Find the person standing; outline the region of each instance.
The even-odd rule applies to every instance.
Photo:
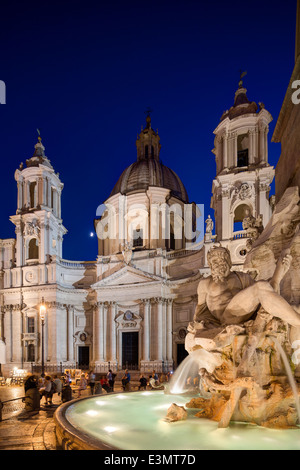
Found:
[[[81,395],[81,391],[86,389],[87,387],[87,382],[85,376],[85,374],[81,374],[81,375],[78,391],[78,399]]]
[[[142,390],[146,390],[147,384],[147,380],[145,376],[143,375],[145,374],[141,374],[139,381],[140,382],[139,389],[139,390],[144,389]]]
[[[95,385],[95,379],[96,377],[93,371],[91,370],[89,373],[89,385],[91,390],[91,394],[94,395]]]
[[[25,409],[28,411],[32,411],[39,410],[40,408],[40,394],[38,390],[38,385],[36,376],[30,375],[25,382],[24,386],[25,396]]]
[[[105,376],[103,376],[100,381],[102,388],[103,389],[108,393],[110,393],[110,388],[107,377]]]
[[[64,375],[65,375],[65,384],[71,384],[71,376],[69,371],[66,371]]]
[[[30,389],[37,388],[37,381],[35,376],[31,374],[29,374],[24,384],[24,389],[25,393]]]
[[[56,394],[57,392],[58,396],[60,396],[62,391],[62,382],[58,376],[54,374],[53,381],[56,387]]]
[[[122,386],[124,391],[130,389],[130,382],[131,378],[130,374],[127,369],[126,369],[122,378]]]
[[[51,405],[52,403],[52,395],[53,397],[52,388],[52,384],[51,377],[47,375],[48,376],[45,376],[44,386],[40,388],[41,395],[45,397],[45,405]]]
[[[154,369],[152,375],[152,376],[157,383],[158,381],[158,375],[155,371]]]
[[[70,382],[66,382],[62,389],[62,402],[64,403],[71,400],[72,398],[72,389],[70,385]]]
[[[114,391],[114,385],[115,377],[115,373],[114,375],[112,371],[110,368],[107,374],[107,378],[109,385],[111,393],[112,392]]]

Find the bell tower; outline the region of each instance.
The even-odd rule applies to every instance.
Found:
[[[61,213],[61,194],[63,187],[58,175],[54,170],[50,162],[45,154],[45,147],[43,146],[41,137],[39,136],[35,148],[33,156],[26,161],[26,166],[21,163],[15,174],[18,190],[16,215],[10,217],[10,219],[15,226],[16,236],[16,257],[15,261],[16,267],[37,264],[43,264],[49,262],[53,254],[62,258],[62,240],[66,230],[62,224]]]
[[[250,247],[253,240],[268,222],[272,212],[269,197],[270,187],[275,173],[274,168],[268,164],[268,142],[267,137],[272,116],[265,108],[263,103],[256,104],[248,99],[246,89],[243,84],[244,71],[241,75],[238,88],[235,94],[233,107],[223,113],[219,124],[215,130],[214,152],[216,163],[216,176],[213,180],[211,206],[215,210],[216,239],[230,249],[233,262],[239,265],[243,263],[246,252]]]

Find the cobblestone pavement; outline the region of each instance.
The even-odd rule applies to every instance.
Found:
[[[41,407],[40,411],[32,412],[27,412],[21,399],[24,395],[24,388],[20,386],[0,386],[0,398],[2,402],[5,402],[2,411],[2,421],[0,421],[0,450],[61,450],[56,439],[54,419],[53,418],[55,411],[61,403],[60,395],[54,394],[52,406],[44,406],[44,397],[41,401]],[[90,389],[81,392],[82,397],[90,395]],[[77,398],[77,393],[74,389],[73,397]]]

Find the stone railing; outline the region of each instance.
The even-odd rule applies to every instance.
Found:
[[[237,231],[233,233],[233,237],[230,239],[233,240],[244,238],[249,238],[249,236],[247,232],[243,230],[239,231]]]
[[[82,269],[87,269],[85,268],[91,267],[96,265],[96,262],[94,261],[75,261],[60,259],[59,262],[60,265],[66,267]]]

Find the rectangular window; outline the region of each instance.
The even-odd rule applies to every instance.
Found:
[[[35,322],[34,317],[28,317],[27,322],[27,332],[30,333],[34,333],[35,331]]]

